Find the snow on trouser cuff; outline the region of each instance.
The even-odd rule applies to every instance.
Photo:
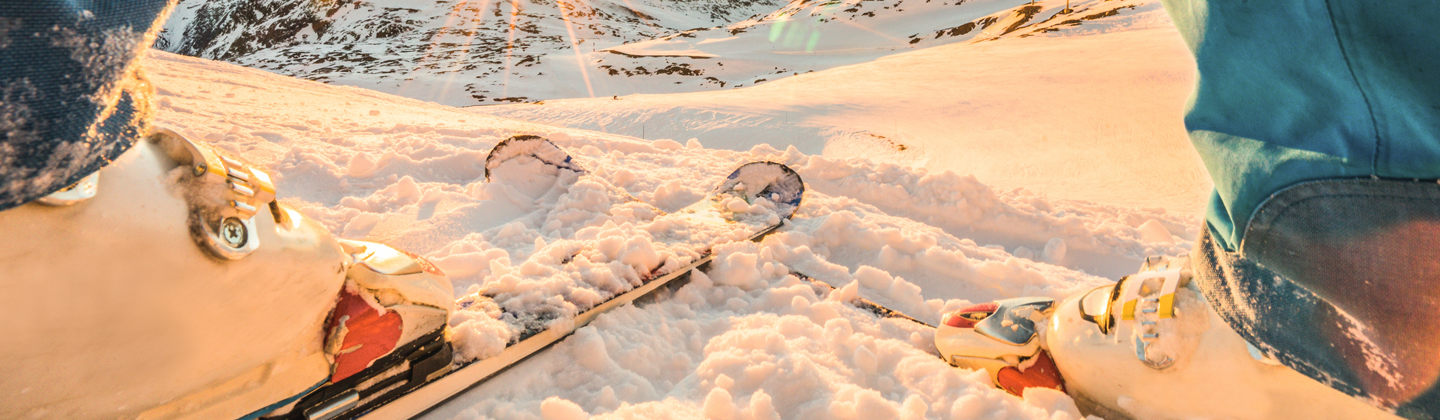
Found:
[[[4,133],[0,140],[0,210],[11,208],[72,185],[117,158],[146,133],[153,109],[153,90],[137,71],[136,62],[148,47],[170,2],[163,0],[98,0],[81,2],[36,1],[0,2],[0,132]]]
[[[1440,333],[1440,254],[1440,186],[1436,182],[1368,179],[1310,181],[1282,190],[1263,203],[1249,224],[1238,253],[1226,250],[1215,239],[1209,225],[1196,245],[1193,261],[1200,287],[1219,314],[1247,340],[1295,370],[1336,389],[1408,418],[1440,418]]]

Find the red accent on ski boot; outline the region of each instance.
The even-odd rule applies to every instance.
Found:
[[[327,329],[334,336],[337,328],[343,326],[346,330],[339,338],[342,342],[335,356],[335,364],[331,379],[331,383],[340,381],[365,369],[375,360],[391,352],[397,345],[403,330],[403,322],[400,314],[389,310],[382,315],[359,296],[348,291],[341,291],[341,298],[327,324]]]
[[[945,316],[943,323],[951,327],[962,328],[974,328],[975,324],[984,319],[998,310],[998,303],[994,302],[975,304],[950,313]]]
[[[1000,387],[1008,392],[1017,396],[1023,396],[1023,389],[1037,387],[1055,389],[1064,392],[1064,380],[1054,362],[1045,350],[1040,350],[1034,357],[1034,363],[1023,371],[1013,366],[1008,366],[999,370],[996,381]]]

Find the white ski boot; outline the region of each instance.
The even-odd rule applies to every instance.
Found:
[[[1020,396],[1024,388],[1039,386],[1060,389],[1072,396],[1082,411],[1109,419],[1399,419],[1283,366],[1244,341],[1210,307],[1193,283],[1186,258],[1149,258],[1136,274],[1055,304],[1051,299],[1013,299],[969,307],[946,315],[936,334],[937,348],[952,365],[989,371],[997,386]]]
[[[376,368],[431,373],[449,366],[449,349],[441,336],[453,297],[449,281],[424,260],[377,244],[337,242],[320,226],[274,200],[276,188],[265,173],[239,159],[164,130],[139,143],[110,164],[71,188],[0,213],[0,285],[7,299],[0,332],[0,418],[237,418],[268,413],[299,415],[363,404],[383,396],[354,389],[339,390],[347,379],[376,376]]]

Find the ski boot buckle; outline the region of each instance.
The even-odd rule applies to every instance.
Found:
[[[191,207],[191,234],[201,246],[215,256],[227,260],[239,260],[259,248],[259,240],[254,217],[262,206],[270,206],[273,217],[280,217],[275,201],[275,187],[268,174],[237,158],[193,141],[171,130],[159,129],[149,138],[161,146],[172,159],[189,168],[195,187],[219,197],[186,197]]]
[[[58,207],[65,206],[69,206],[94,197],[98,191],[98,185],[99,171],[96,171],[78,181],[74,184],[36,200],[36,202],[46,205]]]
[[[1133,342],[1137,358],[1147,366],[1156,369],[1164,369],[1174,364],[1174,357],[1152,345],[1160,340],[1160,322],[1174,322],[1175,312],[1175,293],[1181,285],[1190,281],[1192,274],[1186,267],[1185,257],[1176,258],[1150,257],[1142,265],[1140,273],[1129,277],[1115,287],[1121,289],[1119,301],[1121,310],[1120,315],[1121,320],[1138,322],[1133,337]]]

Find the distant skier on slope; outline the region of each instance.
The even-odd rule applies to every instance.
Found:
[[[1134,417],[1373,418],[1384,414],[1352,407],[1358,400],[1409,419],[1440,418],[1440,150],[1440,34],[1431,27],[1440,19],[1440,8],[1429,2],[1162,0],[1196,58],[1200,78],[1184,122],[1216,185],[1201,236],[1188,260],[1152,260],[1135,276],[1053,306],[1007,300],[948,314],[936,342],[952,363],[989,369],[1000,384],[1015,393],[1029,385],[1063,385],[1079,402],[1099,405],[1100,410]],[[997,356],[1019,361],[1018,342],[1034,337],[1007,338],[983,321],[997,314],[1006,319],[1053,312],[1044,356],[997,366]],[[1026,373],[1011,365],[1044,362],[1053,356],[1055,366]],[[1314,380],[1302,383],[1290,380],[1299,374]]]
[[[276,186],[265,172],[236,156],[152,127],[154,93],[138,64],[174,3],[163,0],[36,0],[0,2],[0,243],[0,286],[6,305],[0,329],[0,418],[254,418],[264,415],[323,417],[419,383],[450,365],[452,355],[442,334],[454,301],[450,282],[426,260],[379,244],[333,239],[323,227],[274,200]]]

